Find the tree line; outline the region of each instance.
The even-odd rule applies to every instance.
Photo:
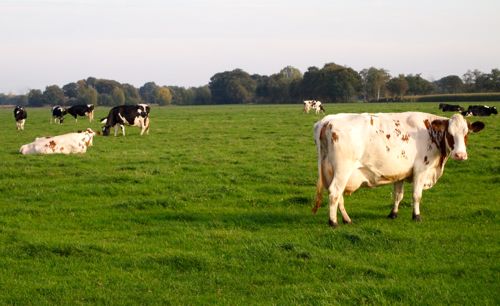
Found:
[[[310,67],[303,74],[299,69],[288,66],[269,76],[248,73],[241,69],[217,73],[211,77],[207,85],[198,87],[162,86],[149,82],[138,88],[130,84],[120,83],[114,80],[100,79],[92,77],[67,84],[61,87],[54,85],[47,86],[45,90],[33,89],[24,95],[12,95],[0,94],[0,104],[14,104],[34,107],[48,105],[57,105],[68,106],[76,104],[89,104],[109,106],[144,103],[163,105],[241,104],[250,103],[272,104],[287,103],[300,103],[305,99],[316,99],[324,102],[377,101],[402,101],[405,96],[441,94],[500,92],[500,70],[495,68],[489,74],[476,70],[469,70],[461,76],[449,75],[435,81],[426,80],[419,74],[414,74],[391,76],[387,69],[371,67],[358,72],[351,68],[333,63],[327,63],[322,68]]]

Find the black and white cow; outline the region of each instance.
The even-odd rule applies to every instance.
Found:
[[[61,106],[57,105],[53,107],[52,108],[52,118],[54,121],[54,123],[57,123],[62,124],[64,119],[64,117],[67,113],[67,109]]]
[[[108,116],[105,118],[101,119],[101,123],[105,124],[102,130],[104,136],[109,136],[111,127],[115,127],[115,131],[114,135],[117,136],[118,130],[118,125],[121,128],[123,136],[125,136],[125,125],[137,126],[141,128],[140,135],[143,135],[145,131],[149,135],[149,106],[145,104],[141,104],[137,105],[122,105],[114,107],[110,110]]]
[[[498,114],[496,107],[492,106],[492,107],[484,105],[471,105],[466,112],[466,116],[489,116],[492,114]]]
[[[24,130],[24,126],[27,116],[27,112],[24,108],[24,107],[17,105],[14,110],[14,115],[16,122],[16,126],[17,130]]]
[[[439,109],[440,109],[444,112],[463,112],[464,110],[464,108],[459,105],[455,105],[443,103],[440,103],[439,105]]]
[[[94,105],[92,104],[81,104],[77,105],[74,105],[67,109],[67,113],[74,117],[77,122],[77,116],[87,116],[89,117],[89,121],[90,123],[93,119],[94,113]]]

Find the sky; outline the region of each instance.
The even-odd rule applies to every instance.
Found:
[[[55,85],[61,86],[89,77],[111,79],[139,87],[150,80],[161,86],[170,85],[189,87],[207,85],[214,74],[239,68],[251,74],[271,75],[290,65],[304,72],[311,66],[322,67],[326,63],[334,63],[350,67],[357,71],[370,67],[385,68],[391,75],[419,73],[428,80],[437,80],[448,75],[462,75],[470,69],[476,69],[488,73],[495,68],[500,68],[500,0],[494,0],[290,0],[23,0],[0,0],[0,93],[25,94],[31,89],[44,90],[46,86]]]

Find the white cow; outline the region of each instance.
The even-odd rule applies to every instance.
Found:
[[[305,100],[303,101],[304,109],[303,107],[303,112],[308,113],[312,109],[314,109],[316,114],[319,114],[320,112],[324,113],[325,111],[323,107],[321,102],[316,100]]]
[[[88,147],[93,145],[93,139],[95,132],[89,128],[87,130],[75,133],[71,133],[50,137],[42,137],[36,138],[34,142],[21,146],[20,151],[21,154],[60,154],[81,153],[85,153]]]
[[[352,223],[344,207],[344,194],[349,195],[361,187],[374,187],[386,184],[394,184],[394,204],[389,217],[396,218],[399,204],[403,197],[403,181],[413,182],[413,220],[421,221],[419,208],[423,190],[431,188],[443,174],[445,164],[450,155],[454,160],[466,160],[468,156],[466,150],[467,137],[470,131],[478,132],[484,128],[484,123],[480,122],[469,123],[458,113],[449,118],[418,112],[404,112],[406,113],[350,114],[346,113],[326,116],[314,125],[314,134],[318,157],[318,173],[316,205],[313,209],[314,214],[321,204],[323,186],[327,187],[329,194],[329,222],[332,227],[337,227],[337,208],[341,211],[344,223]]]

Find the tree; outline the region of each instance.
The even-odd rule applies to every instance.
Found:
[[[363,94],[365,100],[370,101],[374,100],[379,101],[382,95],[385,91],[385,87],[390,78],[388,71],[384,69],[379,69],[372,67],[368,68],[370,69],[365,69],[360,72],[361,80],[362,78]]]
[[[125,95],[123,90],[119,87],[114,87],[111,94],[113,101],[113,105],[124,105],[125,103]]]
[[[170,105],[172,101],[172,96],[171,92],[168,87],[164,87],[158,87],[156,91],[155,97],[155,101],[160,105]]]
[[[434,85],[430,82],[426,80],[421,77],[421,74],[417,74],[415,75],[410,74],[405,77],[408,83],[408,90],[407,94],[412,95],[424,95],[432,93],[434,90]]]
[[[256,82],[248,73],[240,69],[234,69],[236,70],[218,73],[211,77],[209,85],[213,101],[216,103],[228,104],[241,103],[247,103],[252,102],[255,96]]]
[[[475,92],[480,91],[480,88],[477,83],[477,80],[480,79],[483,73],[477,69],[473,70],[469,70],[464,74],[462,78],[464,85],[464,90],[467,92]]]
[[[147,103],[153,104],[156,103],[156,93],[158,89],[158,86],[153,82],[148,82],[143,85],[143,86],[139,88],[139,92],[141,99]]]
[[[64,93],[65,96],[69,98],[74,98],[75,100],[78,96],[78,92],[79,86],[77,83],[73,82],[71,83],[69,83],[63,86],[62,89]]]
[[[42,90],[35,89],[33,89],[29,91],[28,96],[28,105],[34,107],[39,107],[44,105],[45,103],[44,97],[41,91]]]
[[[78,96],[77,103],[82,104],[90,104],[97,105],[99,96],[96,90],[92,87],[79,87],[79,92]],[[101,101],[99,101],[99,105],[111,105],[109,104],[101,104]]]
[[[122,84],[122,88],[125,96],[125,104],[131,105],[135,104],[139,104],[143,102],[140,97],[138,89],[133,86],[134,85],[128,84]]]
[[[55,85],[50,85],[52,86],[47,86],[44,92],[43,93],[43,98],[45,103],[51,105],[65,105],[65,103],[66,99],[63,91],[59,86]]]
[[[459,93],[463,92],[463,87],[464,89],[463,83],[460,77],[456,75],[450,75],[442,78],[436,82],[438,89],[441,93],[447,93],[452,94]]]
[[[401,74],[397,77],[392,78],[388,81],[387,86],[387,88],[391,93],[394,98],[401,100],[406,93],[409,87],[408,83],[404,75],[402,74]]]

